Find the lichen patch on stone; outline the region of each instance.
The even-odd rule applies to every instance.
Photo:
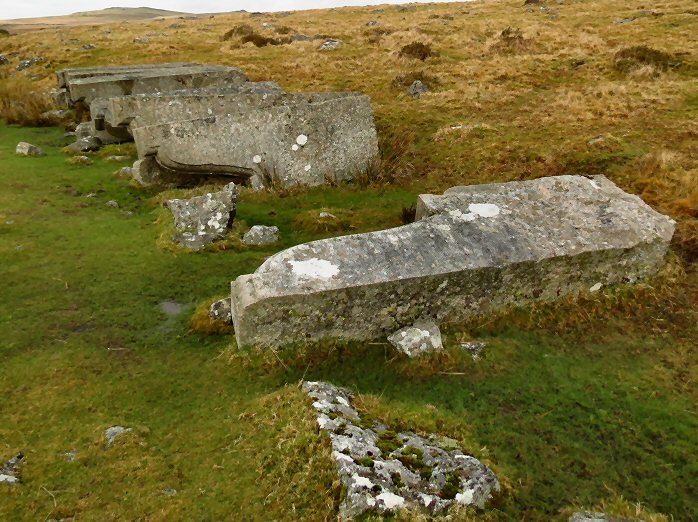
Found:
[[[339,267],[326,260],[314,258],[302,261],[289,261],[292,267],[292,272],[298,276],[303,278],[320,279],[328,279],[333,277],[339,273]]]

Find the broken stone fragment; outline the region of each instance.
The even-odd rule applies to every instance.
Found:
[[[455,440],[433,434],[427,439],[411,432],[396,432],[381,423],[368,427],[352,403],[353,397],[348,391],[328,383],[305,381],[302,389],[313,399],[319,428],[329,436],[334,460],[345,491],[339,510],[340,520],[350,520],[368,513],[389,513],[399,509],[436,514],[441,513],[456,503],[483,509],[494,493],[500,490],[499,482],[491,470],[475,458],[463,452]],[[440,444],[444,439],[450,444]]]
[[[66,152],[74,154],[96,151],[102,146],[102,141],[98,138],[94,136],[90,136],[86,137],[80,138],[75,142],[66,147]]]
[[[428,93],[429,89],[423,82],[419,80],[415,80],[408,89],[408,96],[415,97],[419,98],[423,94]]]
[[[583,512],[576,512],[569,518],[569,522],[645,522],[642,520],[638,519],[616,518],[600,512],[590,512],[587,511]]]
[[[107,448],[111,447],[116,440],[118,438],[124,434],[132,431],[132,428],[129,428],[121,426],[114,426],[105,430],[105,439]]]
[[[676,222],[652,209],[636,196],[625,193],[605,177],[559,176],[528,181],[454,188],[442,196],[420,195],[417,207],[417,222],[388,230],[331,238],[298,245],[269,257],[253,274],[239,276],[231,285],[233,322],[239,347],[273,347],[296,342],[311,342],[327,338],[362,340],[373,339],[413,323],[415,317],[456,323],[509,307],[540,301],[551,301],[602,285],[632,283],[655,274],[662,265]]]
[[[233,222],[235,214],[239,189],[234,183],[228,183],[221,192],[209,193],[186,200],[178,199],[166,200],[165,205],[173,214],[175,228],[183,233],[175,235],[173,239],[183,246],[195,250],[199,250],[209,243],[223,238]]]
[[[209,310],[209,317],[214,321],[221,321],[229,324],[232,323],[231,308],[231,303],[230,298],[226,298],[215,302],[212,304]]]
[[[473,360],[477,360],[481,358],[483,352],[487,345],[485,342],[471,341],[473,342],[468,342],[460,343],[461,348],[472,356]]]
[[[248,246],[262,246],[276,243],[279,239],[279,229],[275,226],[271,226],[255,225],[243,235],[242,243]]]
[[[343,46],[343,42],[341,40],[333,39],[326,39],[320,47],[320,50],[333,50],[341,48]]]
[[[20,475],[20,466],[24,458],[24,454],[20,452],[0,467],[0,484],[4,483],[9,484],[16,484],[20,482],[19,473]]]
[[[439,327],[434,321],[417,321],[414,325],[403,328],[388,337],[388,341],[399,351],[411,358],[432,352],[443,351],[443,345]]]
[[[146,184],[167,180],[173,174],[196,179],[210,175],[227,176],[246,184],[254,177],[286,187],[301,185],[321,185],[330,181],[337,182],[348,181],[371,166],[378,154],[378,143],[370,97],[355,93],[320,93],[316,94],[242,94],[226,98],[224,113],[196,119],[171,121],[132,129],[139,157],[149,162]]]
[[[44,154],[43,150],[36,146],[26,142],[19,142],[16,147],[16,154],[26,156],[43,156]]]

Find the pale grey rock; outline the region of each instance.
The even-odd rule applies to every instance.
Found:
[[[162,490],[162,494],[165,496],[171,497],[176,495],[177,494],[177,490],[173,488],[164,488],[166,489]]]
[[[373,20],[369,21],[365,24],[368,27],[375,27],[380,25],[381,24],[377,21]]]
[[[80,138],[77,141],[67,146],[66,148],[68,152],[75,154],[83,152],[90,152],[98,150],[102,147],[102,142],[99,138],[92,136]]]
[[[645,522],[640,519],[634,519],[618,518],[599,512],[592,512],[586,511],[584,512],[576,512],[569,518],[569,522]]]
[[[20,482],[18,478],[12,475],[8,475],[3,473],[0,473],[0,484],[6,483],[7,484],[16,484]]]
[[[4,54],[0,54],[0,66],[9,64],[10,63],[10,59],[5,56]]]
[[[111,447],[116,440],[120,437],[126,433],[133,431],[132,428],[125,427],[121,426],[113,426],[106,429],[105,432],[105,439],[107,448]]]
[[[434,352],[443,351],[443,347],[440,329],[438,325],[432,321],[416,321],[414,325],[403,328],[397,331],[388,337],[388,341],[399,351],[412,358],[425,354]]]
[[[111,200],[106,203],[107,208],[108,207],[113,208],[119,208],[119,204],[118,202],[114,200]]]
[[[104,117],[109,125],[115,127],[122,126],[141,127],[176,121],[180,121],[206,117],[218,114],[226,114],[238,104],[238,95],[250,94],[259,95],[282,94],[284,90],[275,82],[247,82],[228,84],[215,87],[112,97],[106,100],[96,100],[91,106],[92,117]]]
[[[630,284],[655,274],[662,265],[676,222],[654,211],[639,198],[624,192],[604,177],[559,176],[529,181],[453,188],[442,196],[420,195],[417,207],[417,222],[387,230],[321,240],[292,247],[268,258],[253,274],[238,277],[231,285],[232,311],[238,347],[272,347],[295,342],[311,342],[327,338],[369,340],[413,323],[416,317],[439,322],[461,322],[514,305],[518,306],[537,301],[552,301],[591,290],[596,285]]]
[[[142,37],[137,37],[133,39],[133,43],[142,44],[149,44],[151,41],[149,37],[144,36]]]
[[[133,175],[133,168],[131,167],[125,166],[120,169],[119,168],[118,174],[119,176],[130,177]]]
[[[67,462],[75,462],[75,461],[77,457],[77,451],[73,450],[63,453],[63,456]]]
[[[43,57],[32,57],[32,58],[21,60],[19,64],[14,68],[18,71],[22,71],[27,69],[39,63],[43,62]]]
[[[112,155],[105,158],[106,161],[114,162],[118,162],[123,161],[130,159],[130,157],[125,155]]]
[[[346,492],[339,508],[340,520],[349,520],[368,513],[388,513],[402,509],[439,515],[455,503],[483,508],[492,495],[500,490],[500,484],[492,471],[478,460],[462,451],[455,441],[435,434],[426,439],[411,432],[393,433],[388,426],[378,424],[368,427],[352,404],[353,396],[346,390],[327,383],[305,381],[302,388],[314,401],[312,405],[317,413],[318,427],[329,436],[334,460],[342,483]],[[444,488],[449,479],[455,486],[449,496]]]
[[[419,80],[415,80],[409,88],[407,92],[409,96],[419,98],[423,94],[424,94],[430,91],[426,84]]]
[[[88,44],[84,44],[80,47],[81,49],[82,50],[93,50],[98,48],[99,47],[95,44],[87,43]]]
[[[214,321],[221,321],[227,323],[232,323],[231,308],[231,302],[230,298],[226,298],[215,302],[210,306],[209,311],[209,317]]]
[[[164,205],[173,213],[175,228],[184,233],[176,235],[173,239],[183,246],[197,250],[209,243],[223,238],[227,231],[232,225],[236,211],[239,188],[233,183],[228,183],[221,192],[209,193],[186,200],[178,199],[167,200]]]
[[[254,225],[250,230],[245,233],[242,240],[243,244],[250,246],[262,246],[276,243],[279,239],[279,229],[275,226]]]
[[[103,126],[99,131],[96,127],[94,119],[93,121],[85,122],[78,124],[75,130],[75,135],[78,140],[84,138],[94,138],[99,139],[102,145],[115,144],[127,142],[132,140],[131,136],[126,128],[116,128],[109,126]]]
[[[473,360],[479,360],[482,356],[484,351],[487,346],[488,345],[484,342],[471,341],[473,342],[468,342],[460,343],[461,348],[472,356]]]
[[[319,214],[319,217],[322,219],[337,219],[337,216],[329,212],[323,211],[322,210]]]
[[[107,99],[118,96],[178,91],[193,88],[204,88],[246,82],[248,77],[238,68],[219,65],[182,64],[178,66],[165,65],[148,67],[140,66],[98,69],[88,68],[83,71],[70,70],[58,72],[59,87],[67,87],[71,103],[83,102],[86,106],[99,99]]]
[[[19,142],[16,147],[16,154],[24,156],[43,156],[44,154],[43,150],[36,146],[26,142]]]
[[[287,187],[298,185],[321,185],[330,180],[336,182],[351,180],[355,174],[369,168],[378,154],[378,142],[370,100],[367,96],[351,93],[322,93],[318,94],[264,94],[238,95],[227,114],[185,121],[177,121],[132,129],[139,156],[143,159],[151,158],[148,184],[163,182],[176,185],[170,174],[189,179],[208,175],[229,176],[244,183],[255,175]],[[301,136],[306,137],[302,144],[298,141]]]
[[[326,39],[320,47],[320,50],[335,50],[340,48],[343,46],[343,42],[341,40],[333,39]]]

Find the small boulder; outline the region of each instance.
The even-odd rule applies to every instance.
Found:
[[[471,341],[473,342],[468,342],[460,343],[461,348],[472,356],[473,360],[477,360],[480,359],[487,344],[483,342]]]
[[[147,37],[138,37],[133,39],[133,43],[142,44],[148,44],[150,43],[150,39]]]
[[[388,337],[388,341],[399,351],[412,358],[431,352],[442,351],[443,347],[441,335],[439,327],[435,322],[421,320],[414,323],[414,325],[400,329]]]
[[[341,40],[333,39],[326,39],[320,47],[320,50],[333,50],[341,48],[343,46],[343,42]]]
[[[10,61],[4,54],[0,54],[0,66],[5,65],[10,63]]]
[[[208,244],[223,238],[233,222],[237,205],[239,189],[234,183],[229,183],[222,191],[195,197],[187,200],[177,199],[168,200],[165,205],[173,214],[176,229],[183,233],[173,236],[173,240],[185,247],[194,250],[199,250]]]
[[[84,50],[93,50],[98,48],[98,46],[94,44],[89,43],[81,46],[81,49]]]
[[[34,65],[43,61],[43,57],[33,57],[33,58],[22,60],[20,62],[16,67],[17,72],[18,71],[22,71]]]
[[[375,27],[380,25],[381,24],[377,21],[373,20],[369,21],[365,24],[368,27]]]
[[[20,482],[19,473],[19,467],[24,458],[24,453],[19,453],[13,457],[0,467],[0,484],[4,483],[9,484],[16,484]]]
[[[423,94],[427,93],[429,90],[428,86],[420,80],[415,80],[408,89],[407,93],[409,96],[419,98]]]
[[[248,246],[261,246],[276,243],[279,239],[279,229],[275,226],[270,226],[256,225],[243,235],[242,243]]]
[[[26,142],[19,142],[16,147],[16,154],[26,156],[43,156],[44,154],[43,150],[36,146]]]
[[[94,151],[98,150],[102,146],[102,142],[99,138],[92,136],[87,136],[79,139],[74,143],[66,147],[66,151],[74,154]]]
[[[121,426],[114,426],[105,430],[105,437],[107,448],[111,447],[117,438],[118,438],[124,434],[132,431],[132,428],[129,428]]]
[[[108,207],[113,208],[119,208],[119,204],[118,202],[114,200],[111,200],[106,203],[107,208]]]
[[[221,321],[229,324],[232,323],[231,304],[231,299],[229,296],[228,298],[222,299],[213,303],[209,310],[209,317],[214,321]]]

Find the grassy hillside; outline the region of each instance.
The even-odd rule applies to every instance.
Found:
[[[385,160],[383,171],[357,185],[259,195],[243,192],[235,231],[225,250],[186,254],[173,249],[167,240],[168,218],[158,203],[165,195],[135,188],[114,173],[120,166],[93,154],[93,166],[69,166],[60,148],[66,143],[59,128],[0,126],[0,361],[0,462],[23,450],[27,456],[20,486],[0,485],[0,520],[333,520],[340,492],[326,440],[316,434],[311,410],[296,385],[301,378],[325,379],[357,391],[362,409],[374,417],[418,431],[436,430],[453,437],[494,468],[507,488],[502,500],[488,513],[457,513],[455,520],[564,521],[570,506],[597,506],[635,517],[635,503],[679,521],[697,520],[698,382],[698,44],[693,37],[698,21],[693,1],[681,0],[654,5],[651,13],[643,3],[593,0],[523,6],[517,1],[423,5],[403,11],[394,6],[256,16],[248,14],[218,15],[211,19],[138,22],[30,33],[0,39],[0,52],[14,61],[0,68],[0,112],[10,121],[35,123],[44,102],[31,94],[54,86],[53,71],[67,66],[188,60],[239,65],[255,80],[275,79],[287,90],[360,90],[372,96]],[[679,222],[667,268],[654,280],[634,288],[615,288],[574,301],[518,310],[448,330],[448,353],[436,360],[405,362],[381,343],[326,344],[291,353],[236,352],[232,336],[206,334],[200,311],[238,275],[250,272],[276,250],[327,235],[395,226],[420,192],[440,191],[455,184],[524,179],[564,173],[602,173]],[[320,41],[256,47],[224,34],[243,23],[270,39],[298,33],[339,37],[346,45],[337,51],[318,51]],[[244,249],[235,238],[252,224],[279,225],[283,243],[263,249]],[[486,359],[472,362],[453,348],[459,339],[484,338],[490,346]],[[343,230],[323,231],[309,217],[323,207],[342,217]],[[45,147],[47,157],[15,158],[14,147],[21,139]],[[118,423],[135,429],[109,449],[104,447],[103,430]],[[422,60],[399,54],[404,46],[415,42],[429,45],[435,55]],[[432,86],[432,92],[416,100],[404,93],[415,76]],[[19,74],[13,69],[20,58],[43,57],[44,61]],[[160,306],[168,300],[183,305],[182,313],[169,317]],[[133,44],[133,38],[156,32],[149,44]],[[75,450],[75,462],[67,462],[64,453]]]

